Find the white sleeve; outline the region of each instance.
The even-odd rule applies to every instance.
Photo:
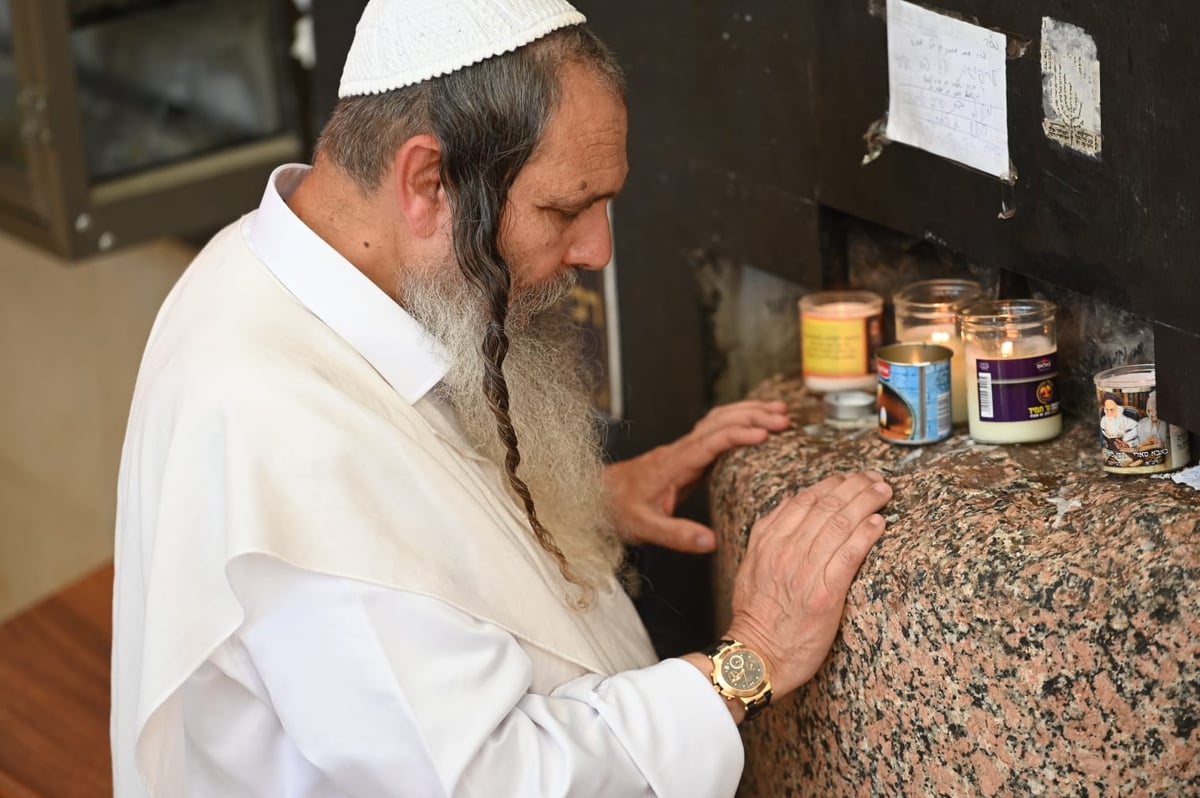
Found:
[[[307,760],[349,796],[427,795],[428,786],[415,793],[405,774],[434,773],[449,796],[732,796],[741,774],[743,753],[738,731],[723,703],[698,669],[678,659],[610,677],[589,675],[565,683],[546,696],[530,693],[532,668],[528,656],[512,636],[432,598],[277,565],[255,568],[254,588],[240,636],[287,735]]]

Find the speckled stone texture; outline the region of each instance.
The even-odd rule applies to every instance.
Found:
[[[710,481],[713,523],[722,539],[716,574],[718,607],[728,607],[732,579],[754,520],[786,495],[834,473],[871,467],[883,473],[896,492],[887,510],[889,531],[869,556],[851,590],[840,635],[829,659],[811,682],[743,728],[748,757],[740,796],[787,796],[1200,795],[1200,492],[1163,478],[1107,476],[1098,466],[1097,432],[1084,421],[1068,419],[1063,434],[1052,442],[1015,446],[975,445],[964,432],[940,444],[916,448],[885,444],[873,428],[845,431],[823,425],[820,403],[796,380],[777,377],[756,387],[753,398],[784,398],[792,407],[794,429],[720,459]]]

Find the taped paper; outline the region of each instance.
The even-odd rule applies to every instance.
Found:
[[[1003,34],[928,10],[905,0],[887,0],[889,79],[890,97],[886,135],[889,140],[915,146],[1005,180],[1012,180],[1008,147],[1006,81],[1007,41]]]

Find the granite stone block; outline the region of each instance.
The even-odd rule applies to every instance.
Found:
[[[721,540],[715,573],[718,607],[727,607],[733,578],[754,521],[784,497],[831,474],[867,468],[881,472],[896,492],[885,512],[890,526],[853,583],[834,651],[812,681],[742,728],[748,753],[741,796],[1200,795],[1200,492],[1167,479],[1108,475],[1099,468],[1098,432],[1087,420],[1069,417],[1059,438],[1039,444],[996,446],[975,444],[963,430],[935,446],[909,447],[887,444],[872,427],[848,430],[824,424],[820,404],[795,378],[775,377],[757,386],[751,397],[789,401],[794,426],[761,445],[733,452],[718,461],[710,479],[711,515]]]

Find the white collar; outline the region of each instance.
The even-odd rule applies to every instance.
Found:
[[[273,170],[257,213],[250,216],[241,233],[248,246],[299,301],[355,349],[409,404],[414,404],[447,374],[447,356],[441,344],[427,335],[419,323],[368,278],[299,219],[285,202],[312,167],[289,163]]]

